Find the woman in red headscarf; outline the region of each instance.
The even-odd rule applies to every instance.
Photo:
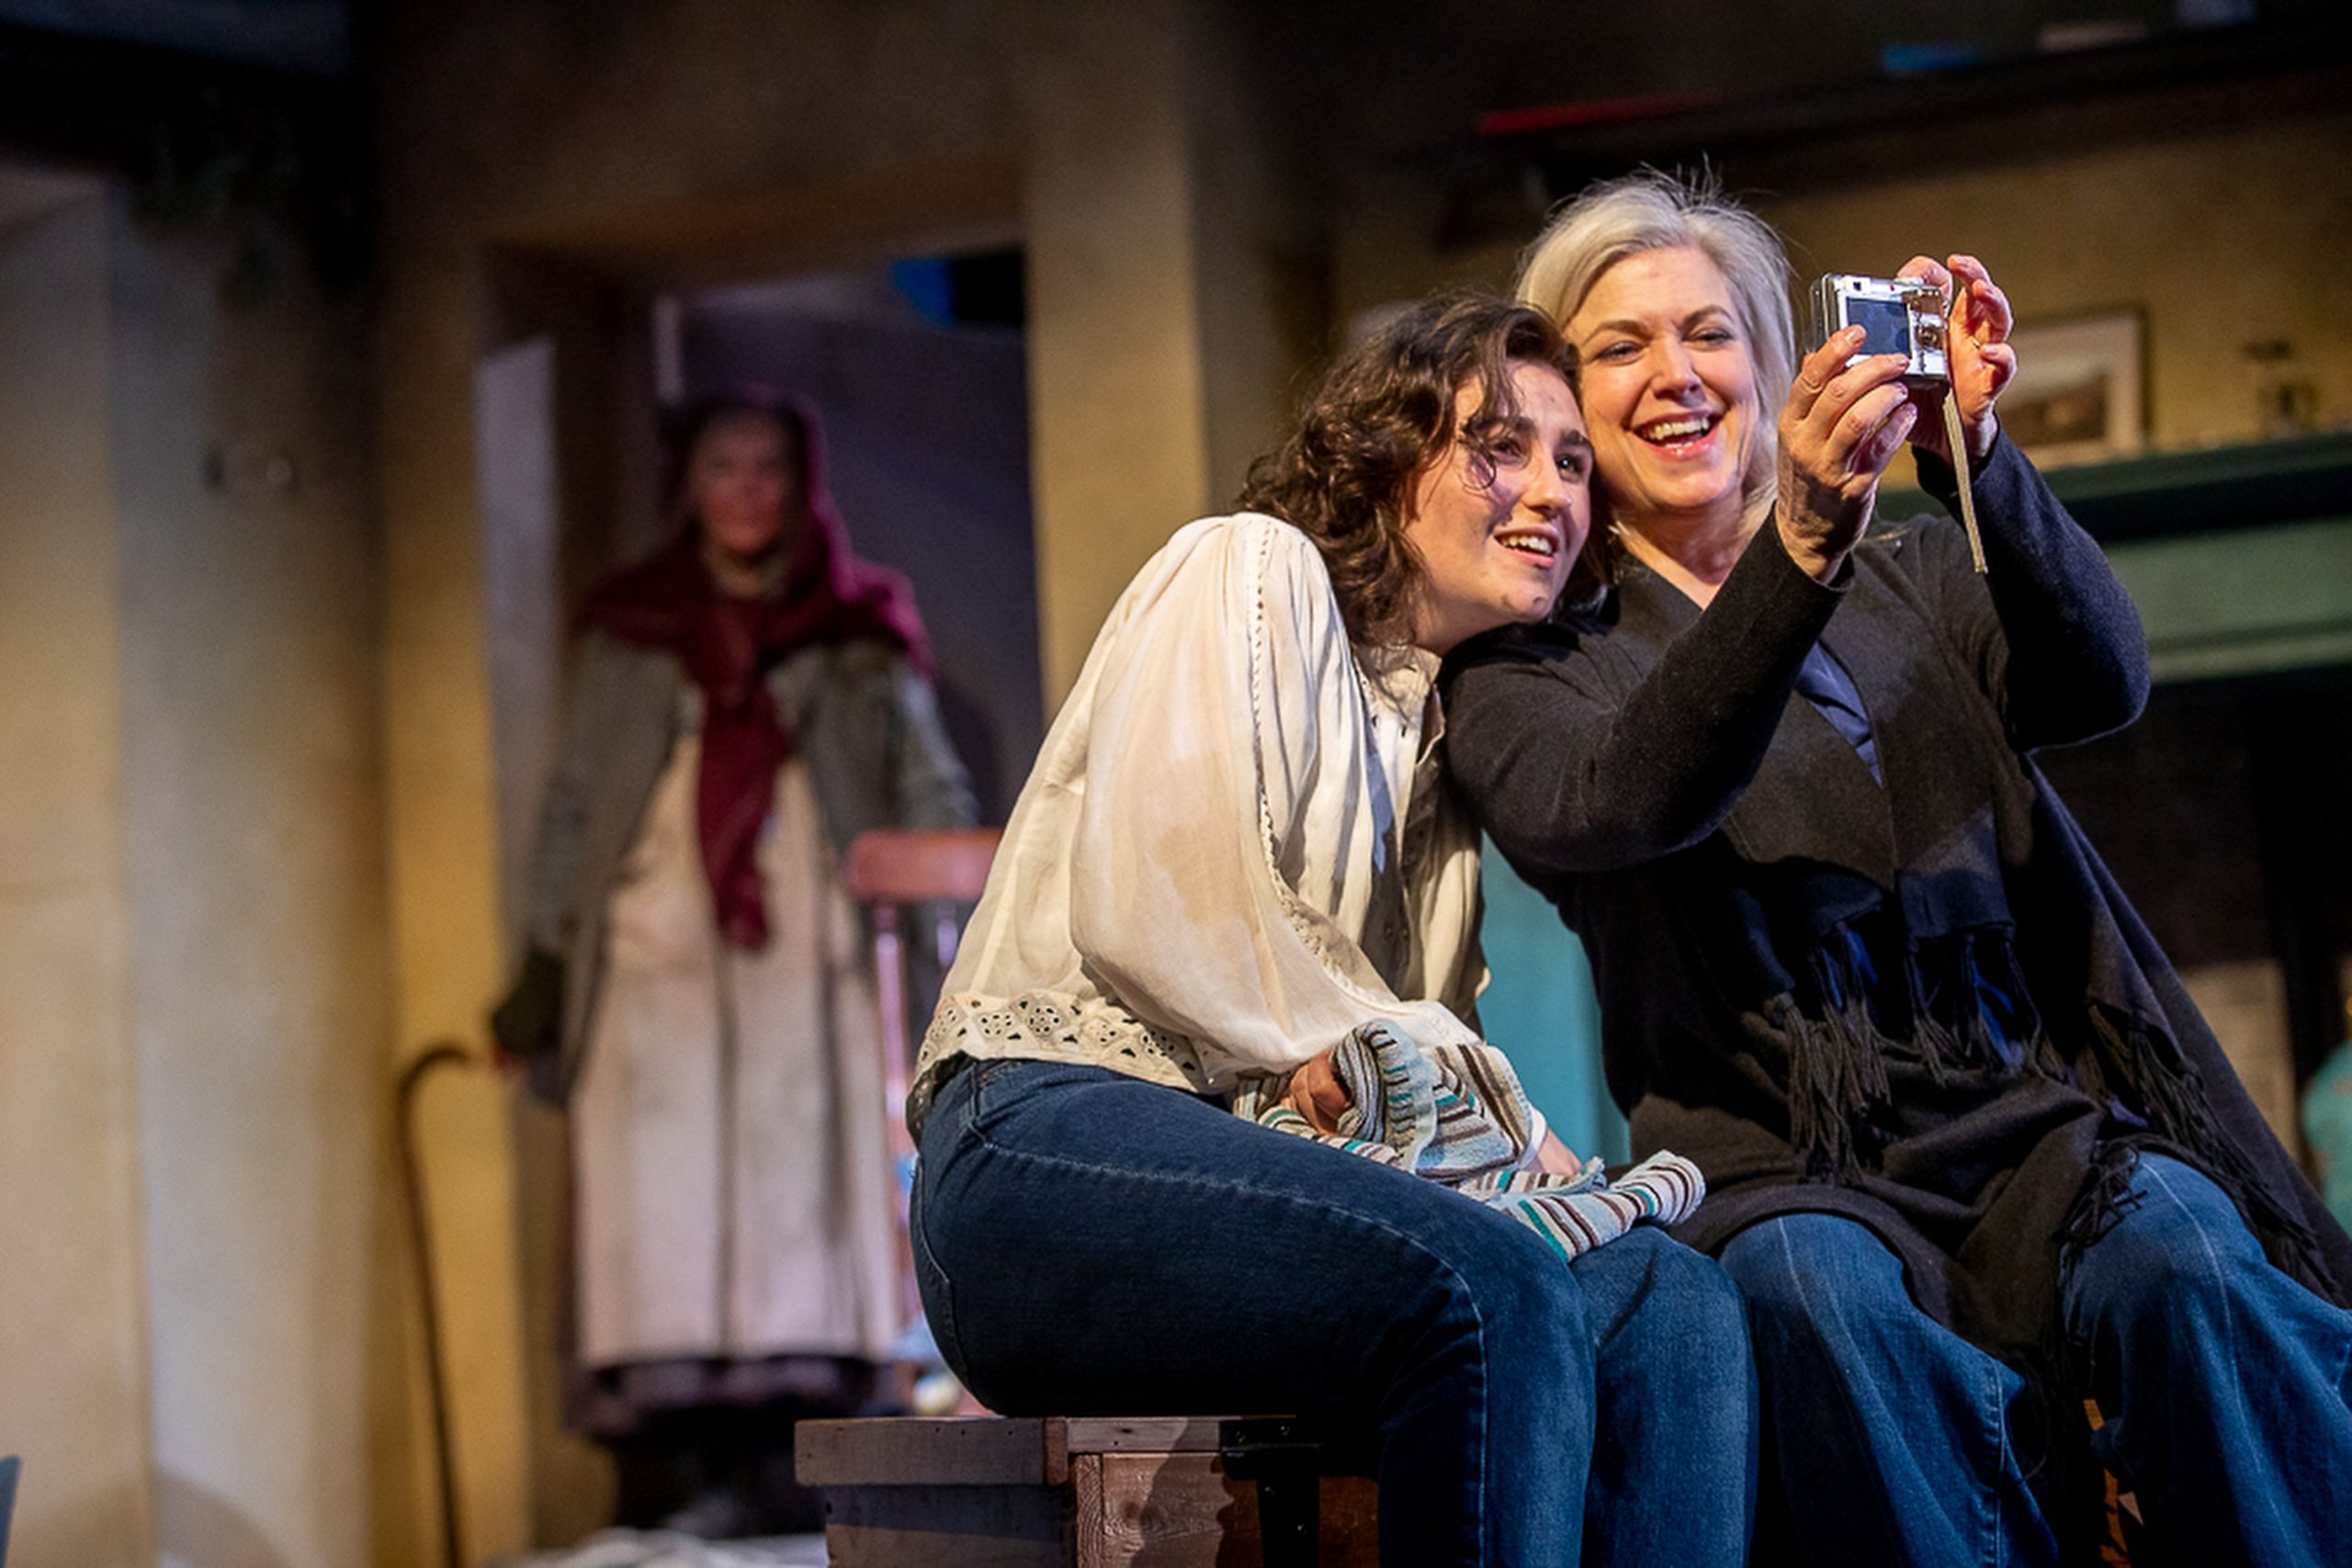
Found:
[[[585,603],[563,747],[548,787],[529,876],[529,955],[493,1025],[500,1043],[571,1116],[574,1181],[575,1425],[654,1463],[622,1466],[622,1522],[661,1523],[681,1501],[704,1496],[684,1522],[721,1534],[772,1529],[747,1466],[777,1451],[792,1411],[855,1404],[899,1326],[876,1007],[865,925],[836,875],[840,852],[866,828],[967,824],[972,798],[933,705],[923,632],[904,579],[854,557],[823,482],[817,424],[806,408],[760,389],[740,389],[693,405],[681,422],[668,497],[671,545],[599,584]]]

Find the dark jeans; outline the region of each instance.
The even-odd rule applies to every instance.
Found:
[[[1718,1267],[1647,1225],[1569,1264],[1522,1224],[1418,1177],[1235,1118],[1211,1102],[1096,1067],[992,1060],[969,1065],[942,1089],[922,1139],[913,1240],[925,1307],[945,1359],[982,1402],[1005,1414],[1305,1414],[1356,1422],[1377,1436],[1382,1561],[1395,1564],[1739,1563],[1752,1506],[1754,1388],[1738,1296]]]
[[[2143,1157],[2132,1186],[2142,1201],[2078,1260],[2063,1296],[2064,1321],[2107,1420],[2091,1443],[2126,1491],[2135,1491],[2147,1528],[2137,1556],[2147,1564],[2298,1565],[2352,1560],[2352,1318],[2271,1267],[2225,1195],[2207,1179],[2168,1157]],[[2058,1545],[2023,1476],[2009,1419],[2023,1385],[2017,1372],[1934,1322],[1909,1301],[1895,1256],[1860,1224],[1826,1214],[1792,1214],[1742,1231],[1722,1258],[1748,1297],[1763,1393],[1766,1443],[1775,1451],[1799,1561],[1967,1565],[2054,1562]]]

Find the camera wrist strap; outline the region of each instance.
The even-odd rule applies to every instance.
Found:
[[[1975,572],[1984,574],[1987,565],[1973,503],[1972,480],[1965,436],[1956,394],[1949,389],[1941,400],[1943,423],[1957,485],[1962,524],[1967,537]]]

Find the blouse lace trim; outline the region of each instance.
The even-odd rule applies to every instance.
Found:
[[[943,997],[925,1034],[909,1101],[909,1122],[919,1126],[927,1113],[942,1069],[958,1054],[978,1058],[1023,1058],[1097,1066],[1196,1094],[1219,1092],[1219,1088],[1189,1041],[1151,1027],[1110,1003],[1082,1007],[1069,997],[1033,991],[1006,1000],[966,994]]]

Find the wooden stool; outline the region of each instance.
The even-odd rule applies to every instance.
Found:
[[[1110,1568],[1144,1562],[1163,1568],[1261,1562],[1271,1568],[1372,1568],[1377,1563],[1375,1490],[1363,1450],[1329,1441],[1306,1424],[1287,1417],[1046,1418],[911,1417],[800,1422],[797,1429],[797,1479],[824,1495],[829,1558],[837,1568],[909,1568],[952,1563],[960,1568]]]

